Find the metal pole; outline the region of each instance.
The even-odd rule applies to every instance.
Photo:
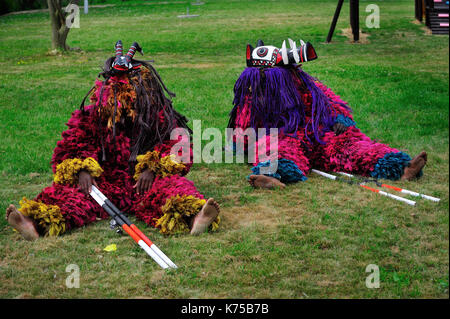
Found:
[[[415,16],[418,21],[422,22],[423,20],[423,16],[422,1],[424,0],[415,0]]]
[[[353,36],[353,38],[355,42],[359,41],[359,0],[350,0],[350,22],[352,30]]]
[[[88,14],[88,0],[84,0],[84,14]]]
[[[339,0],[330,28],[327,38],[326,42],[328,43],[331,42],[332,37],[335,30],[336,25],[339,17],[340,13],[344,0]]]

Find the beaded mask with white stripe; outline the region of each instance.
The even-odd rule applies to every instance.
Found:
[[[271,45],[265,46],[262,40],[258,40],[256,48],[253,48],[249,43],[247,47],[246,57],[247,61],[247,66],[251,67],[254,66],[260,66],[265,67],[289,65],[301,63],[313,60],[317,58],[317,55],[311,43],[302,41],[301,39],[298,47],[297,43],[291,39],[288,39],[290,48],[286,48],[286,41],[283,41],[281,49]]]

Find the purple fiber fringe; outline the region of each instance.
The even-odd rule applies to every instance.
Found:
[[[305,132],[310,124],[316,140],[321,143],[319,126],[321,125],[325,128],[330,128],[334,123],[335,114],[330,104],[331,102],[321,89],[315,85],[315,79],[302,70],[298,69],[282,67],[266,68],[262,69],[255,67],[248,67],[243,72],[235,83],[234,90],[235,95],[233,103],[234,107],[231,113],[229,127],[233,126],[238,106],[244,105],[246,96],[251,96],[251,119],[250,126],[255,129],[262,127],[267,129],[274,128],[279,128],[281,132],[288,133],[294,133],[301,127],[305,127]],[[297,76],[301,79],[311,93],[312,97],[312,119],[309,123],[305,123],[305,106],[301,97],[301,93],[297,88],[293,76]],[[346,108],[349,108],[345,104],[341,104]]]

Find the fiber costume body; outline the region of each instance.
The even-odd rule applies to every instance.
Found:
[[[405,167],[409,166],[410,156],[398,150],[372,140],[360,131],[353,119],[351,107],[338,96],[320,82],[303,71],[297,63],[304,62],[318,58],[311,44],[301,41],[301,47],[297,48],[295,43],[290,39],[291,49],[287,50],[284,41],[281,49],[270,46],[265,46],[260,39],[256,48],[247,45],[247,67],[240,76],[234,87],[234,107],[231,112],[228,127],[235,129],[278,128],[278,154],[276,158],[267,157],[270,149],[269,136],[265,136],[265,142],[260,137],[256,143],[256,156],[252,173],[259,176],[261,167],[268,167],[272,161],[278,161],[278,167],[276,172],[264,175],[275,177],[283,182],[294,182],[306,180],[306,175],[312,167],[329,171],[341,171],[366,176],[396,180],[402,176]],[[236,134],[235,142],[240,139],[243,144],[247,143],[247,136]],[[338,135],[334,128],[338,123],[343,130]]]
[[[166,89],[159,76],[152,66],[144,62],[133,59],[134,52],[141,50],[137,42],[133,44],[126,56],[122,56],[122,44],[119,40],[116,45],[116,57],[107,60],[102,74],[104,81],[97,80],[94,86],[85,98],[94,92],[90,98],[91,104],[85,107],[83,102],[79,110],[74,111],[67,125],[69,129],[62,133],[62,140],[58,141],[52,159],[54,178],[52,186],[46,188],[33,200],[23,199],[19,210],[22,214],[35,220],[40,235],[47,236],[59,235],[70,229],[86,225],[100,219],[108,218],[107,214],[93,199],[78,188],[78,175],[81,170],[88,171],[96,180],[99,189],[121,210],[126,213],[134,213],[137,218],[152,226],[159,228],[161,233],[170,234],[189,231],[190,220],[197,214],[205,203],[203,195],[198,192],[193,183],[184,177],[189,171],[192,164],[180,162],[176,154],[171,154],[171,148],[178,140],[170,140],[170,132],[175,128],[180,127],[188,130],[186,118],[174,110],[170,99],[164,94],[175,95]],[[155,176],[152,186],[145,194],[137,195],[133,187],[140,175],[147,169],[153,172]],[[216,230],[221,218],[217,217],[210,228]]]

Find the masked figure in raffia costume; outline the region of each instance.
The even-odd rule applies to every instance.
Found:
[[[135,214],[137,218],[152,226],[159,228],[162,234],[184,233],[199,234],[209,229],[216,230],[220,222],[218,204],[211,198],[206,201],[191,182],[184,177],[191,167],[191,161],[181,161],[181,149],[173,155],[170,149],[181,140],[170,140],[172,129],[179,128],[189,130],[186,118],[173,109],[171,101],[165,94],[174,96],[165,86],[155,69],[148,63],[133,58],[136,51],[143,53],[136,41],[126,55],[122,55],[122,41],[116,42],[116,56],[108,59],[101,74],[103,81],[98,80],[82,102],[80,109],[74,112],[66,125],[70,128],[62,133],[62,140],[58,141],[52,159],[54,178],[52,186],[46,188],[33,200],[23,199],[18,210],[11,204],[6,215],[10,224],[29,240],[42,236],[56,236],[73,229],[109,217],[88,194],[93,183],[123,212]],[[85,107],[83,102],[93,92],[90,98],[92,104]],[[187,141],[188,150],[192,145]]]
[[[377,178],[410,180],[421,176],[428,156],[424,151],[412,159],[409,155],[382,143],[375,142],[361,132],[353,119],[350,107],[326,86],[302,70],[298,64],[318,58],[312,44],[301,41],[299,48],[294,41],[289,40],[291,49],[287,49],[284,41],[281,49],[271,46],[266,46],[260,39],[256,48],[247,45],[247,67],[240,76],[234,87],[235,96],[228,126],[236,131],[233,138],[236,145],[244,145],[244,150],[248,151],[253,145],[253,151],[249,155],[255,154],[253,172],[249,177],[249,183],[254,187],[270,188],[277,187],[285,187],[285,183],[304,181],[311,167],[328,171],[339,171]],[[255,144],[249,145],[248,135],[240,133],[235,128],[245,129],[278,128],[278,154],[270,156],[270,147],[269,134],[264,138],[259,138]],[[277,161],[276,171],[262,172],[262,168],[274,167],[272,161]]]

